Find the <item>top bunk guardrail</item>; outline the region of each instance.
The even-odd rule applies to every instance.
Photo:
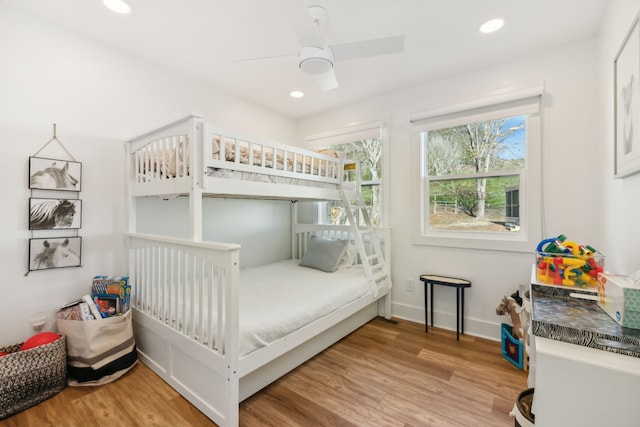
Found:
[[[329,150],[313,151],[269,141],[231,136],[206,127],[204,134],[205,142],[205,155],[203,159],[206,168],[225,169],[293,178],[332,183],[338,184],[341,180],[342,160],[337,153]]]
[[[132,196],[186,194],[195,188],[214,194],[223,191],[228,194],[237,193],[247,195],[254,191],[260,197],[260,184],[274,184],[283,186],[314,187],[313,197],[324,198],[320,189],[339,190],[346,178],[345,167],[353,167],[352,162],[346,162],[335,152],[327,150],[313,151],[297,147],[220,131],[203,123],[199,116],[189,116],[128,141],[126,145],[128,158],[130,192]],[[235,185],[229,185],[229,180],[222,184],[221,179],[232,179]],[[238,185],[245,185],[252,188],[237,190]],[[326,198],[336,198],[325,194]],[[279,190],[271,189],[275,194]],[[254,184],[237,184],[241,182]]]

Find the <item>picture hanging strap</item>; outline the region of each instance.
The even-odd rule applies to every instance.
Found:
[[[37,157],[39,153],[43,150],[51,143],[55,141],[59,144],[67,155],[72,161],[76,161],[77,160],[73,157],[62,143],[62,142],[57,139],[56,132],[56,125],[54,122],[53,127],[53,137],[38,150],[33,156],[33,157]]]

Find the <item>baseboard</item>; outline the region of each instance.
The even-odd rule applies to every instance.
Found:
[[[464,333],[470,335],[483,338],[494,341],[501,342],[501,322],[491,322],[473,318],[465,317],[464,322]],[[392,302],[392,316],[402,319],[422,324],[425,324],[425,312],[424,307],[413,306],[394,302]],[[440,328],[455,331],[456,325],[455,313],[441,312],[435,309],[434,326]]]

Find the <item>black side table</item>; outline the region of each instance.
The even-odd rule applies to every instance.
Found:
[[[471,282],[463,279],[432,275],[421,275],[420,280],[424,283],[425,305],[425,332],[428,332],[428,321],[427,308],[429,299],[427,285],[430,285],[431,301],[430,307],[431,317],[431,325],[433,328],[433,316],[434,312],[433,307],[433,286],[436,285],[447,286],[456,288],[456,339],[459,340],[459,335],[464,333],[464,289],[471,287]]]

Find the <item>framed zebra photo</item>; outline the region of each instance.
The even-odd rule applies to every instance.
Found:
[[[68,191],[81,191],[81,163],[73,161],[35,157],[29,157],[29,189],[59,190]]]
[[[69,267],[81,267],[81,237],[63,237],[61,238],[33,238],[29,239],[29,271]]]
[[[82,207],[82,201],[78,199],[61,199],[39,198],[29,198],[29,230],[36,230],[67,229],[77,229],[81,228]]]

